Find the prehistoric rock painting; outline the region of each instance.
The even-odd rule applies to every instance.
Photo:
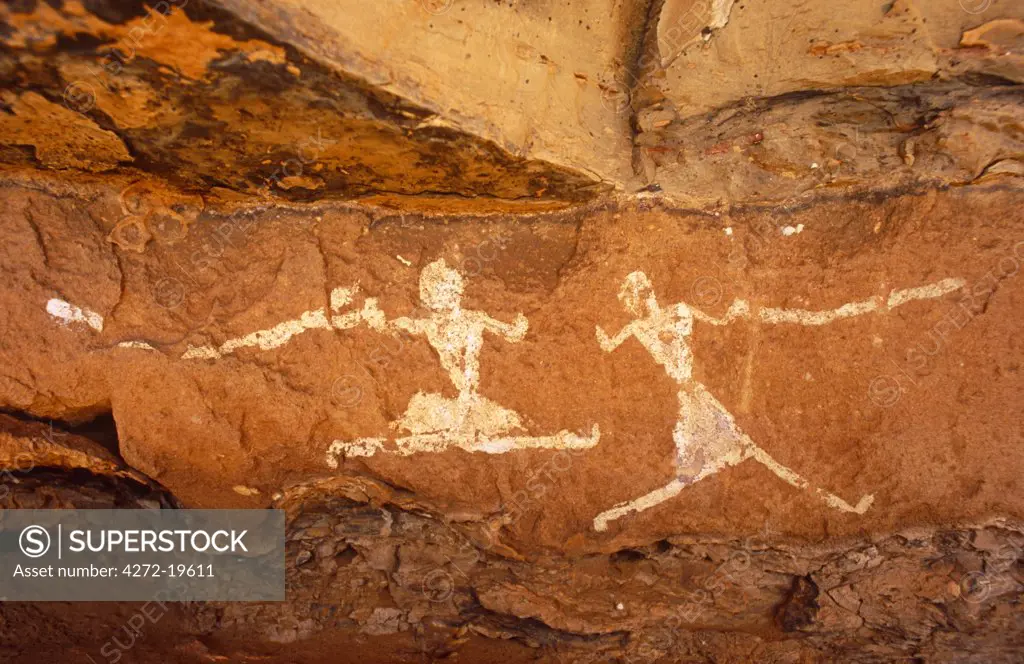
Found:
[[[389,443],[386,437],[361,438],[351,441],[336,440],[328,447],[327,464],[336,468],[340,457],[368,457],[382,451],[404,456],[424,452],[439,452],[452,447],[492,454],[532,448],[585,449],[595,446],[601,434],[596,423],[588,436],[565,431],[545,436],[527,435],[519,414],[480,395],[479,354],[486,331],[514,344],[525,336],[529,322],[520,313],[511,324],[499,321],[482,312],[462,308],[463,278],[441,258],[425,267],[420,275],[420,300],[430,315],[417,319],[403,317],[388,321],[374,298],[366,298],[361,309],[350,309],[359,286],[334,288],[328,306],[302,313],[299,317],[213,346],[189,346],[180,358],[215,360],[246,346],[265,351],[282,346],[309,329],[347,330],[364,323],[376,332],[421,334],[428,339],[457,392],[456,398],[419,392],[413,396],[403,417],[390,425],[393,431],[408,432]],[[597,515],[594,529],[605,530],[609,522],[634,511],[643,511],[681,493],[682,489],[746,459],[755,459],[787,483],[804,490],[810,482],[772,458],[741,431],[730,413],[699,383],[692,379],[692,356],[686,340],[695,320],[721,326],[737,318],[754,316],[745,300],[736,300],[722,318],[714,318],[682,303],[662,310],[645,273],[637,271],[626,277],[618,298],[637,319],[611,338],[598,326],[596,336],[603,350],[610,352],[631,337],[636,337],[679,385],[679,418],[674,431],[677,477],[663,487]],[[887,311],[911,301],[937,297],[962,287],[962,279],[948,279],[925,286],[891,291],[887,299],[875,297],[823,311],[796,309],[759,308],[755,316],[768,323],[815,326],[862,314]],[[83,324],[100,333],[105,328],[102,315],[57,298],[47,301],[47,312],[64,325]],[[831,508],[861,514],[869,508],[874,497],[866,495],[854,505],[818,487],[813,491]],[[117,347],[157,351],[145,341],[121,341]]]
[[[678,384],[679,418],[674,430],[677,476],[666,485],[635,499],[621,503],[595,517],[594,528],[598,531],[606,530],[609,522],[633,512],[644,511],[677,495],[685,488],[726,468],[754,458],[786,483],[801,489],[810,488],[809,481],[774,459],[740,430],[733,417],[704,386],[692,378],[693,358],[686,338],[691,335],[694,320],[714,325],[724,325],[737,318],[753,316],[748,302],[736,299],[722,318],[715,318],[681,302],[663,309],[657,301],[651,282],[645,273],[637,271],[626,276],[619,293],[619,299],[635,319],[611,338],[599,325],[595,332],[603,351],[611,352],[634,336]],[[921,287],[891,291],[886,301],[878,296],[863,301],[848,303],[836,309],[821,311],[794,309],[759,308],[755,315],[766,323],[787,323],[814,326],[869,312],[884,312],[914,300],[938,297],[961,288],[965,282],[960,279],[946,279]],[[864,495],[855,506],[819,487],[813,490],[829,507],[862,515],[873,503],[873,495]]]
[[[351,329],[363,322],[376,331],[387,333],[405,332],[426,337],[459,394],[454,398],[420,392],[414,395],[403,418],[391,424],[393,429],[410,432],[408,436],[396,438],[394,449],[386,450],[401,455],[442,451],[450,447],[458,447],[467,451],[497,454],[528,448],[585,449],[597,444],[600,434],[598,425],[594,425],[589,435],[578,435],[564,430],[548,436],[527,436],[519,414],[488,399],[479,393],[479,355],[485,331],[499,336],[511,343],[519,342],[527,332],[528,322],[521,314],[510,324],[496,320],[482,312],[463,309],[461,305],[463,286],[462,276],[441,259],[425,267],[421,274],[420,293],[422,303],[432,314],[424,319],[399,318],[389,322],[373,298],[367,298],[361,310],[341,311],[352,303],[358,287],[336,288],[331,293],[329,313],[325,307],[305,312],[298,317],[227,341],[217,346],[189,346],[181,356],[183,360],[218,359],[241,348],[250,347],[265,351],[282,346],[298,335],[313,329]],[[105,326],[100,314],[54,297],[47,304],[47,312],[63,324],[85,324],[100,333]],[[327,454],[328,465],[338,467],[338,457],[370,456],[386,448],[387,438],[363,438],[350,442],[334,440]],[[117,347],[154,351],[158,350],[145,341],[122,341]]]
[[[411,400],[404,416],[391,424],[392,429],[406,431],[410,435],[395,439],[392,452],[403,455],[425,452],[439,452],[454,446],[468,451],[495,454],[528,448],[580,449],[593,447],[599,440],[599,428],[594,424],[590,436],[578,435],[564,430],[549,436],[526,436],[520,416],[479,394],[479,355],[485,331],[496,335],[511,343],[519,342],[526,334],[528,322],[520,313],[511,324],[495,320],[483,312],[463,309],[461,303],[464,286],[462,276],[440,259],[423,268],[420,279],[420,303],[432,313],[422,319],[398,318],[389,322],[372,299],[367,300],[361,315],[370,327],[381,332],[404,332],[426,336],[459,394],[454,399],[438,394],[417,393]],[[338,467],[338,457],[369,456],[386,449],[387,438],[360,438],[350,442],[335,440],[328,450],[327,461],[331,467]]]
[[[351,303],[359,287],[348,288],[339,287],[332,290],[330,297],[330,314],[323,308],[305,312],[296,319],[285,321],[265,330],[260,330],[238,338],[230,339],[216,347],[211,346],[189,347],[182,356],[183,359],[216,359],[244,347],[256,347],[263,351],[279,347],[287,343],[294,337],[308,330],[317,329],[334,329],[341,330],[355,328],[362,320],[361,311],[351,311],[341,315],[342,309]]]
[[[298,318],[282,322],[267,329],[259,330],[237,338],[230,339],[217,346],[189,346],[182,355],[180,359],[218,359],[241,348],[254,347],[263,350],[270,350],[284,345],[296,336],[312,329],[334,329],[341,330],[355,328],[362,320],[361,312],[357,310],[341,314],[342,309],[351,303],[358,288],[354,286],[350,288],[339,287],[332,290],[330,298],[330,315],[324,307],[304,312]],[[58,298],[47,301],[47,312],[63,324],[80,323],[87,325],[97,332],[103,332],[105,321],[100,314]],[[119,342],[116,347],[158,350],[145,341],[131,340]]]

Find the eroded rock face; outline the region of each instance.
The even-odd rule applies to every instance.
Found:
[[[446,123],[492,140],[512,153],[551,161],[616,184],[630,178],[628,159],[623,159],[629,144],[629,83],[646,20],[648,1],[638,0],[588,2],[580,5],[549,0],[525,2],[458,2],[454,0],[419,0],[377,3],[271,0],[258,2],[224,2],[227,7],[298,48],[436,112]]]
[[[0,119],[0,163],[102,172],[155,174],[189,190],[282,200],[356,199],[400,209],[462,212],[551,210],[613,191],[659,190],[673,204],[711,209],[743,202],[792,203],[811,190],[859,192],[896,186],[943,186],[971,183],[991,173],[1021,174],[1021,12],[1014,4],[991,0],[932,3],[847,3],[838,14],[829,6],[748,5],[732,2],[638,2],[580,9],[559,3],[494,4],[436,3],[420,0],[372,4],[225,2],[223,8],[186,2],[119,5],[69,2],[13,3],[2,7],[4,114]]]
[[[1024,515],[1019,328],[1023,255],[1020,7],[1004,2],[764,5],[718,0],[607,3],[297,3],[12,2],[0,7],[0,473],[0,507],[275,508],[287,511],[288,602],[175,606],[126,633],[142,606],[0,605],[4,661],[48,661],[69,652],[86,661],[481,661],[621,662],[1016,661],[1020,648]]]
[[[1020,8],[1002,2],[852,2],[841,5],[668,0],[652,7],[651,24],[632,93],[636,132],[633,166],[647,184],[655,184],[676,199],[696,206],[744,199],[785,201],[812,189],[853,190],[904,183],[939,185],[971,183],[990,169],[1020,172],[1019,145],[1021,119],[1018,85],[1024,73],[1020,38],[1022,27]]]
[[[371,479],[333,481],[292,489],[276,505],[288,511],[289,602],[272,604],[140,605],[0,604],[0,617],[5,627],[0,649],[7,661],[22,662],[67,655],[145,662],[202,662],[259,658],[271,661],[331,662],[355,652],[351,661],[407,661],[413,656],[491,661],[653,662],[715,657],[723,661],[879,661],[914,656],[934,661],[1011,662],[1020,648],[1020,618],[1015,606],[1021,587],[1018,564],[1024,533],[1000,523],[961,529],[913,529],[886,536],[814,546],[787,541],[767,530],[741,540],[681,535],[609,554],[517,561],[467,535],[462,523],[444,523],[408,494]],[[4,507],[140,508],[167,498],[120,479],[22,470],[26,473],[1,500]]]
[[[773,97],[800,92],[866,87],[892,87],[977,73],[1020,83],[1022,73],[1018,39],[1020,32],[1019,9],[1000,1],[968,3],[952,0],[924,3],[903,0],[886,5],[856,1],[837,6],[816,3],[800,6],[777,3],[750,3],[716,0],[666,0],[657,11],[656,55],[651,54],[649,70],[662,73],[653,79],[683,117],[709,112],[746,98]]]
[[[181,236],[153,238],[138,251],[125,251],[111,240],[119,192],[100,186],[81,186],[71,200],[12,179],[5,185],[6,291],[4,407],[38,417],[75,421],[112,411],[124,459],[194,507],[262,506],[289,486],[343,473],[368,474],[412,491],[442,511],[483,522],[522,509],[502,535],[513,550],[577,552],[636,544],[677,532],[754,531],[768,518],[789,534],[810,537],[886,530],[916,523],[1020,515],[1013,447],[1019,379],[1015,336],[1020,264],[1024,257],[1019,194],[998,188],[896,195],[873,201],[836,200],[797,210],[737,210],[715,217],[634,204],[530,218],[474,220],[380,217],[338,206],[232,213],[207,207]],[[636,271],[645,273],[662,310],[686,306],[646,349],[640,335],[603,350],[600,337],[637,324],[622,290]],[[463,316],[487,315],[493,322],[475,332],[452,323],[434,334],[416,325],[446,319],[423,284],[441,260],[464,284]],[[613,518],[605,535],[594,529],[596,516],[678,477],[700,482],[650,511]],[[750,451],[749,441],[771,458],[728,458],[727,444]],[[809,489],[772,466],[774,461],[806,479]],[[862,514],[848,513],[870,494],[875,503]]]
[[[189,190],[221,190],[224,196],[267,196],[285,201],[333,198],[386,200],[397,206],[420,207],[419,197],[481,198],[476,207],[549,207],[586,199],[607,187],[591,176],[508,149],[444,122],[436,113],[345,72],[326,67],[214,6],[184,1],[168,3],[88,3],[68,2],[11,4],[0,7],[0,25],[5,26],[0,57],[4,115],[0,116],[0,162],[59,170],[72,169],[96,172],[150,172]]]

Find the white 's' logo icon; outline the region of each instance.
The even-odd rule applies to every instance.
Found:
[[[50,535],[43,527],[36,525],[25,527],[19,538],[19,545],[23,554],[31,558],[37,558],[46,554],[51,545]]]

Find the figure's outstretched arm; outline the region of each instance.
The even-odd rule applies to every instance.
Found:
[[[603,351],[608,352],[612,352],[620,345],[635,333],[635,321],[622,328],[614,337],[609,337],[602,327],[596,325],[596,334],[598,342]]]
[[[361,311],[359,312],[360,318],[365,321],[370,328],[379,332],[385,332],[388,324],[384,313],[378,308],[376,298],[367,298]]]
[[[880,296],[876,296],[869,299],[857,302],[851,302],[834,309],[824,310],[787,309],[777,308],[761,308],[758,313],[761,320],[768,323],[791,323],[809,326],[819,326],[838,320],[877,311],[883,306],[885,300]]]
[[[748,303],[742,299],[736,299],[729,308],[723,317],[719,318],[714,317],[694,308],[690,307],[693,317],[698,320],[713,325],[723,325],[729,323],[736,318],[749,316],[750,312]]]
[[[484,315],[481,316],[480,321],[488,331],[499,335],[511,342],[519,342],[525,335],[528,328],[528,321],[524,315],[519,313],[511,324],[504,323]]]
[[[411,334],[421,334],[425,331],[427,321],[423,319],[413,319],[406,317],[402,317],[395,319],[389,323],[390,326],[407,332]]]
[[[875,296],[865,300],[847,303],[838,308],[819,311],[798,309],[764,308],[757,313],[763,321],[771,323],[793,323],[811,326],[822,325],[841,319],[873,312],[885,312],[913,301],[938,298],[962,288],[966,282],[961,278],[947,278],[937,282],[917,287],[891,290],[886,299],[882,296]]]
[[[405,331],[414,334],[421,334],[424,330],[424,320],[401,317],[388,322],[383,312],[379,309],[375,298],[367,298],[359,315],[371,329],[381,333],[392,332],[396,329]]]

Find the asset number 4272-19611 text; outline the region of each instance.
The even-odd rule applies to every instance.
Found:
[[[139,578],[147,577],[152,578],[158,577],[181,578],[210,578],[214,576],[212,564],[198,564],[194,565],[176,564],[161,565],[151,564],[129,564],[124,567],[121,574],[128,577]]]

